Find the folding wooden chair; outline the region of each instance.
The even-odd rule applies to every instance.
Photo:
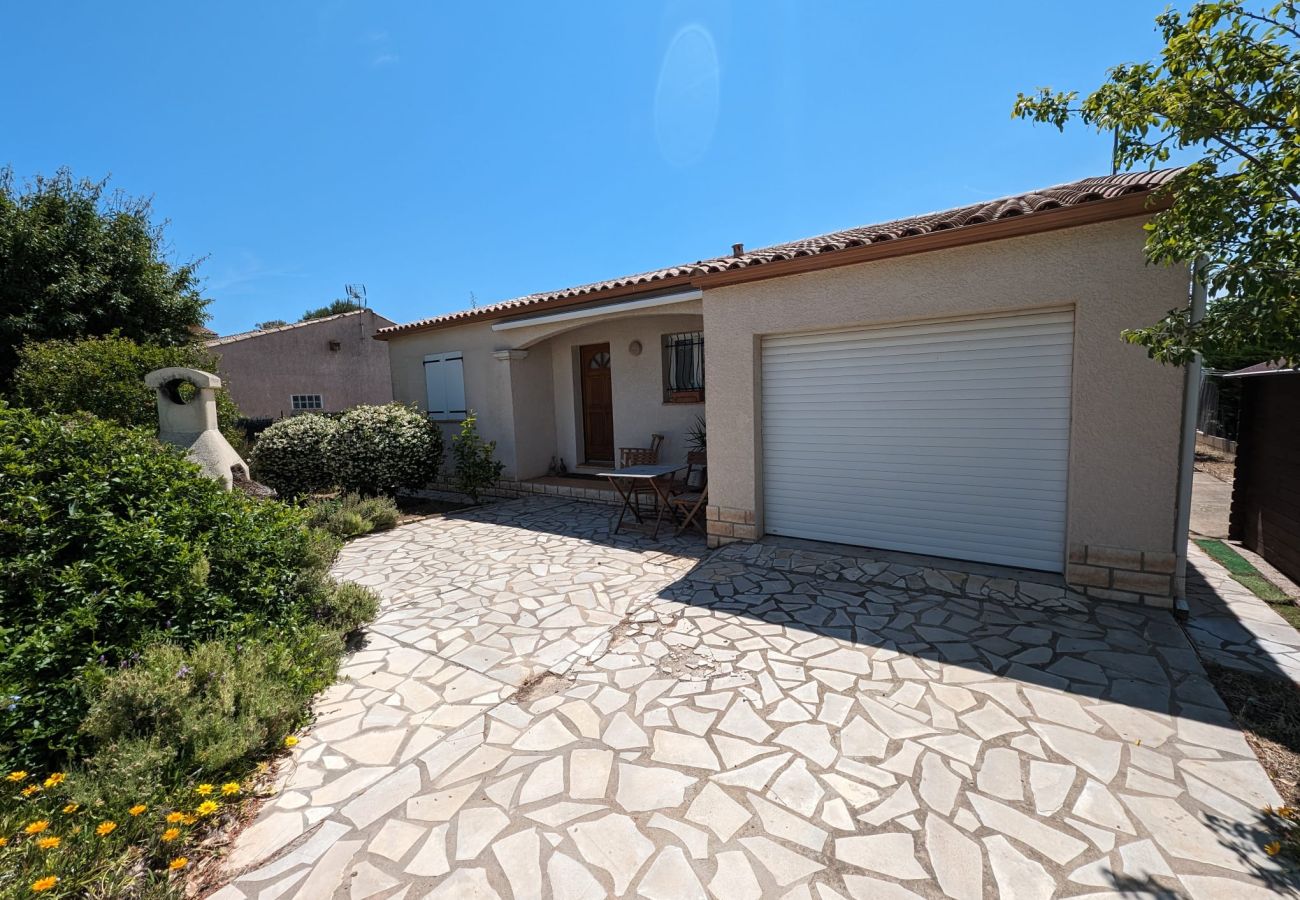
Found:
[[[694,526],[703,534],[707,534],[707,530],[705,518],[705,509],[707,502],[708,491],[707,482],[697,490],[689,490],[678,494],[670,498],[670,503],[673,509],[674,515],[680,517],[680,523],[674,535],[680,536],[688,527]]]
[[[687,466],[684,475],[678,479],[674,479],[669,489],[670,493],[677,494],[698,490],[699,486],[692,484],[692,480],[697,472],[700,477],[700,484],[704,484],[706,480],[707,455],[705,451],[689,451],[686,458]]]
[[[626,468],[638,465],[653,465],[658,464],[659,449],[663,442],[665,436],[656,433],[651,435],[650,446],[645,448],[619,448],[619,468]],[[641,511],[641,497],[650,497],[654,503],[658,501],[652,487],[645,484],[638,484],[631,489],[638,516]]]

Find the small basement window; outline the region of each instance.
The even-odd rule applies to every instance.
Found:
[[[322,395],[318,394],[296,394],[291,396],[291,404],[293,411],[321,410],[323,407]]]
[[[704,398],[704,341],[702,332],[697,331],[663,335],[663,374],[665,402],[676,403],[703,402]]]

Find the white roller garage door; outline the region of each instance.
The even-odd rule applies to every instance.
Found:
[[[1072,314],[1066,311],[764,338],[762,344],[763,475],[765,529],[768,533],[1055,571],[1063,570],[1073,326]]]

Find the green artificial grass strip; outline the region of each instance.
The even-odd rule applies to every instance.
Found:
[[[1270,607],[1280,614],[1294,628],[1300,632],[1300,607],[1290,601],[1283,603],[1269,603]]]
[[[1300,629],[1300,609],[1287,595],[1271,582],[1248,561],[1222,540],[1198,539],[1194,542],[1217,562],[1226,568],[1232,577],[1277,610],[1294,626]]]

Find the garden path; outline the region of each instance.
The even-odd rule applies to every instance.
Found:
[[[1283,868],[1263,852],[1270,837],[1259,810],[1279,798],[1208,682],[1182,631],[1166,612],[1087,603],[1051,583],[907,564],[891,557],[794,541],[731,545],[706,555],[698,543],[609,534],[609,508],[549,498],[530,498],[405,526],[348,545],[337,574],[376,587],[385,607],[337,685],[320,699],[318,722],[299,744],[275,796],[238,840],[227,864],[233,879],[214,898],[583,898],[861,900],[926,897],[1152,896],[1247,900],[1296,893]]]

